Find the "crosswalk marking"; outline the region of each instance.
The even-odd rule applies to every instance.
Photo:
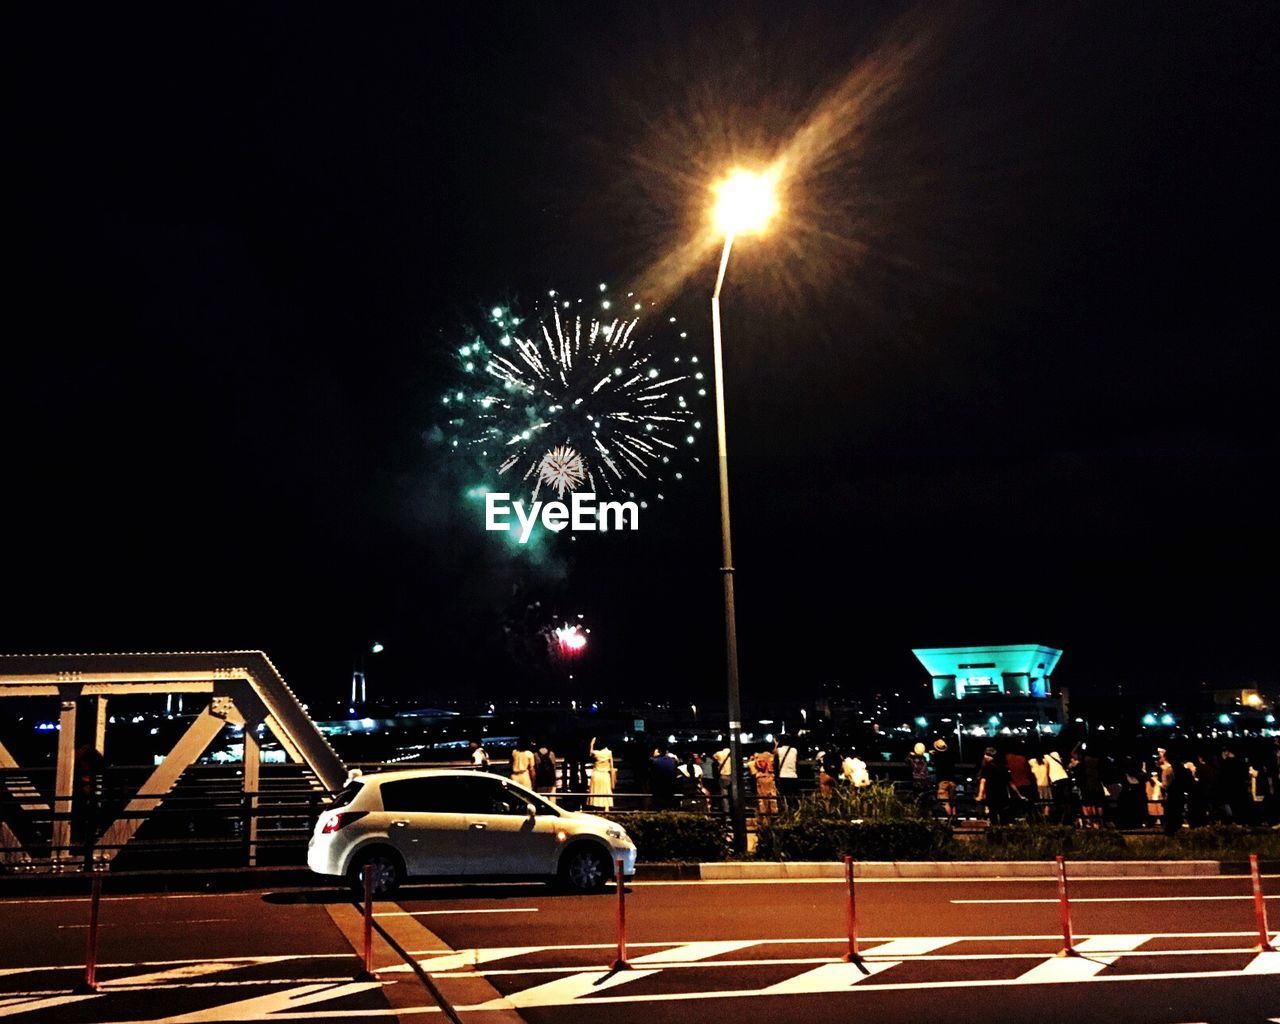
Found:
[[[564,1005],[577,1001],[580,997],[593,995],[660,972],[656,970],[633,969],[614,972],[599,970],[576,974],[512,993],[470,1008],[475,1010],[520,1009],[549,1006]]]
[[[227,1024],[277,1015],[280,1019],[289,1019],[294,1016],[289,1012],[313,1003],[340,999],[381,988],[381,982],[352,982],[336,985],[325,983],[304,985],[169,1017],[163,1018],[163,1024]],[[156,1024],[154,1018],[149,1022],[131,1021],[120,1024]]]
[[[1244,974],[1280,974],[1280,952],[1265,951],[1258,954],[1244,969]]]
[[[737,951],[758,944],[752,940],[737,940],[733,941],[703,941],[686,943],[671,949],[657,951],[629,959],[632,964],[669,963],[678,963],[696,961]]]
[[[31,1013],[38,1010],[47,1010],[54,1007],[90,999],[96,999],[100,997],[92,994],[63,994],[32,999],[24,998],[20,1000],[0,1005],[0,1017]]]
[[[454,971],[467,967],[473,967],[505,959],[542,951],[542,946],[512,946],[510,947],[476,948],[441,954],[436,956],[418,960],[418,967],[432,974]],[[384,973],[407,972],[413,970],[409,964],[399,964],[380,970]]]
[[[217,973],[289,960],[288,955],[267,958],[259,957],[244,958],[240,960],[211,962],[192,962],[180,966],[104,982],[102,987],[107,988],[122,986],[141,986],[185,981]]]
[[[1021,983],[1038,982],[1069,982],[1082,980],[1100,973],[1117,960],[1122,953],[1134,950],[1151,939],[1151,935],[1111,935],[1088,938],[1074,944],[1078,956],[1059,956],[1041,963],[1017,978]]]
[[[869,977],[899,965],[900,961],[867,961],[862,964],[839,962],[824,964],[814,969],[766,987],[760,991],[759,995],[782,995],[828,993],[845,991]]]
[[[904,956],[926,954],[951,943],[951,939],[945,938],[906,938],[894,940],[872,948],[861,964],[840,962],[824,964],[811,970],[766,987],[761,994],[770,995],[806,994],[843,991],[871,976],[900,965]]]

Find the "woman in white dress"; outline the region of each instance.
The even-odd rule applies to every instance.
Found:
[[[533,789],[533,778],[532,771],[535,763],[535,759],[528,740],[521,738],[511,753],[511,780],[528,789]]]
[[[593,761],[590,773],[588,806],[593,809],[611,809],[613,805],[612,793],[616,784],[616,773],[611,750],[606,746],[597,748],[594,736],[589,747],[589,755]]]

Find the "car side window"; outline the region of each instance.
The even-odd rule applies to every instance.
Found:
[[[400,779],[384,783],[381,788],[382,799],[384,810],[394,812],[446,813],[466,813],[474,809],[477,799],[468,783],[473,783],[481,780],[450,777]]]
[[[497,782],[493,788],[490,799],[491,808],[488,813],[507,815],[516,815],[527,816],[531,805],[529,801],[521,794]]]

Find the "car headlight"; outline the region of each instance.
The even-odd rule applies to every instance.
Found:
[[[618,841],[623,841],[627,840],[627,834],[621,827],[611,827],[605,830],[606,837]]]

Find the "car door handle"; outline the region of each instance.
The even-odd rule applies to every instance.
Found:
[[[395,827],[406,827],[410,822],[406,819],[399,819],[391,821],[391,825]]]
[[[475,822],[470,824],[470,828],[473,830],[483,830],[487,828],[487,824],[483,822]]]

